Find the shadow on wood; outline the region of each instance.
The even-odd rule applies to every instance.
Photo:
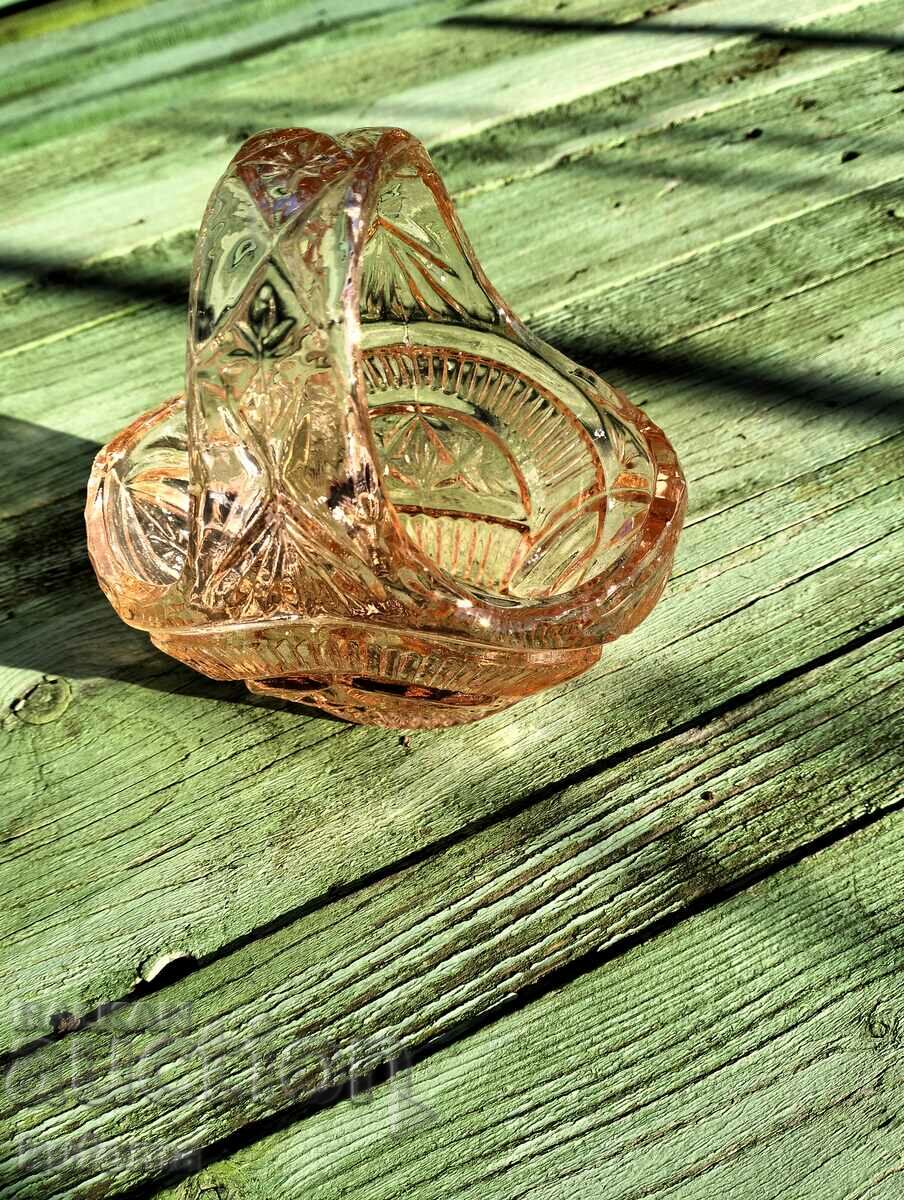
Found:
[[[250,695],[242,683],[212,681],[156,651],[146,634],[119,620],[99,589],[87,553],[83,515],[87,477],[100,444],[10,417],[0,417],[0,440],[6,455],[0,510],[7,512],[26,497],[40,500],[45,475],[57,481],[62,470],[72,478],[72,490],[62,496],[52,494],[0,522],[0,609],[5,617],[0,624],[0,665],[75,679],[106,678],[153,689],[305,715],[324,715],[308,707]],[[68,613],[79,619],[71,637],[64,636]]]
[[[690,22],[641,20],[620,23],[595,19],[587,20],[563,20],[484,14],[460,14],[445,19],[442,24],[484,29],[534,32],[540,34],[591,35],[640,33],[663,37],[697,36],[709,34],[720,34],[754,38],[759,41],[816,46],[858,47],[895,50],[904,47],[904,38],[880,33],[847,33],[808,27],[804,29],[788,29],[772,25],[734,22],[696,23]]]

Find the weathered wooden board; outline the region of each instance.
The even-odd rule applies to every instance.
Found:
[[[34,92],[32,80],[23,81],[22,111],[11,112],[8,127],[0,126],[0,149],[23,148],[6,162],[1,232],[11,268],[47,259],[76,263],[195,226],[222,165],[250,128],[287,123],[337,129],[368,123],[404,124],[433,144],[608,90],[709,57],[710,49],[735,54],[757,42],[756,27],[780,28],[787,20],[787,7],[775,0],[699,0],[690,7],[705,33],[668,35],[672,12],[655,19],[664,25],[662,35],[620,33],[594,39],[504,29],[494,33],[442,21],[453,12],[453,4],[413,9],[411,25],[400,33],[398,13],[391,13],[352,41],[348,52],[334,56],[319,41],[292,43],[264,60],[264,79],[258,58],[226,63],[214,79],[202,73],[174,104],[172,71],[161,63],[162,80],[127,90],[128,104],[113,87],[104,111],[67,106],[65,94]],[[868,27],[873,3],[858,0],[800,0],[791,23],[796,27],[839,20],[853,38],[858,27]],[[645,11],[639,0],[614,0],[610,5],[581,4],[572,9],[627,22]],[[46,147],[65,133],[69,168],[63,180]],[[74,246],[66,223],[59,221],[60,204],[80,213],[79,242]],[[48,105],[50,126],[31,130],[27,106]],[[548,5],[526,2],[515,8],[525,16]],[[474,97],[496,106],[490,114],[472,109]],[[840,57],[864,52],[842,44],[836,50]],[[176,48],[176,69],[182,70],[181,41]],[[739,19],[751,29],[745,34],[734,32]],[[388,54],[395,67],[391,73],[382,68]],[[885,21],[894,10],[878,2]],[[64,75],[62,87],[80,86]],[[128,63],[115,69],[128,76]]]
[[[56,114],[57,123],[62,116],[70,129],[98,120],[96,111],[86,116],[75,107],[89,98],[115,95],[125,88],[139,89],[150,81],[199,73],[227,64],[236,68],[243,61],[264,56],[275,48],[343,31],[347,23],[395,12],[397,22],[415,0],[335,0],[328,9],[306,0],[270,0],[265,7],[254,0],[223,0],[215,6],[200,5],[189,0],[166,0],[150,4],[143,0],[73,0],[67,5],[54,4],[49,12],[31,14],[19,21],[4,20],[0,28],[0,67],[4,68],[0,99],[6,102],[0,122],[8,127],[14,120],[34,122],[55,106],[70,111]],[[53,123],[18,131],[14,141],[27,146],[60,129]],[[46,26],[24,41],[18,35],[22,26]],[[77,59],[81,69],[74,78],[72,63]]]
[[[862,251],[864,238],[877,256],[900,247],[904,235],[896,207],[902,208],[904,152],[882,127],[900,108],[897,67],[886,55],[855,71],[851,67],[812,86],[801,84],[650,136],[637,134],[618,147],[566,164],[535,179],[466,201],[460,210],[490,272],[516,306],[545,333],[569,332],[559,310],[573,310],[583,323],[604,308],[615,289],[650,275],[731,239],[743,255],[743,239],[759,229],[771,252],[760,271],[769,296],[782,281],[774,275],[796,251],[780,252],[781,229],[769,229],[811,211],[809,252],[796,254],[814,281],[845,268],[839,250],[853,266],[869,259]],[[56,406],[66,405],[67,431],[80,436],[108,437],[122,421],[179,387],[182,371],[183,306],[192,238],[186,235],[80,274],[58,267],[50,271],[50,286],[20,290],[0,301],[1,362],[26,351],[45,352],[13,373],[7,410],[53,421]],[[20,402],[22,390],[32,392],[44,355],[56,340],[95,328],[95,350],[80,389],[105,387],[114,394],[84,403],[65,370],[69,347],[58,347],[43,374],[59,385]],[[140,377],[117,375],[115,320],[128,320],[130,334],[149,350],[170,354],[170,369],[161,380],[151,358]],[[669,320],[675,302],[656,305],[638,306],[637,321],[649,314],[644,333],[657,333],[654,318]],[[875,126],[857,138],[861,158],[841,164],[855,126]],[[825,245],[820,246],[820,209],[846,197],[851,203],[826,214]],[[739,311],[725,312],[721,291],[712,291],[723,321]],[[555,222],[535,222],[538,207],[557,214]],[[743,134],[760,127],[767,132],[751,143]],[[98,347],[110,339],[110,362],[105,362]],[[94,418],[90,427],[73,419],[86,411]],[[790,225],[787,240],[801,236],[801,226]],[[740,288],[753,283],[754,272],[748,269]],[[168,311],[165,341],[161,300]],[[60,302],[60,287],[75,294]],[[580,264],[570,266],[577,247]]]
[[[508,187],[493,197],[466,199],[460,209],[489,269],[518,307],[537,323],[563,305],[580,310],[591,297],[597,309],[617,285],[662,269],[663,259],[680,261],[727,238],[741,243],[752,229],[814,212],[809,227],[817,240],[821,208],[838,199],[864,194],[886,204],[868,222],[843,208],[841,224],[828,213],[826,237],[844,235],[844,216],[855,218],[848,253],[856,256],[862,236],[900,244],[901,175],[904,170],[904,152],[881,131],[859,138],[860,160],[840,162],[857,125],[882,123],[899,108],[894,61],[878,55],[863,75],[849,68],[811,87],[811,80],[677,126],[671,107],[658,110],[666,130],[633,134],[622,146],[562,164],[534,183]],[[172,308],[173,337],[180,333],[193,237],[189,232],[85,269],[71,268],[43,257],[19,260],[19,269],[31,280],[0,299],[0,361],[115,320],[134,319],[141,309]],[[549,204],[561,220],[538,224],[532,217],[538,203]],[[510,157],[531,144],[533,131],[521,131],[509,148]],[[553,264],[570,263],[572,246],[582,247],[582,264],[557,271]],[[814,240],[811,271],[818,278],[825,253]],[[181,371],[180,355],[174,352],[170,388],[178,387]],[[744,134],[765,127],[767,133],[751,142]],[[714,184],[720,184],[718,208],[712,204]],[[156,335],[143,332],[136,332],[143,342]],[[538,278],[537,261],[546,265]]]
[[[188,4],[183,0],[149,6],[146,0],[0,0],[0,65],[6,72],[27,62],[79,48],[83,51],[109,38],[121,37],[127,29],[136,30],[165,18],[154,10],[167,9],[170,19],[185,14]]]
[[[797,37],[770,37],[720,43],[712,55],[661,70],[648,72],[625,84],[606,87],[570,103],[510,120],[486,131],[434,146],[433,155],[446,177],[453,179],[460,197],[506,185],[572,159],[620,146],[624,139],[682,125],[719,110],[728,118],[738,108],[737,140],[757,126],[744,127],[741,105],[793,86],[816,82],[826,75],[867,62],[883,53],[867,39],[882,30],[891,42],[904,36],[899,5],[882,3],[821,19],[817,24],[823,40],[807,42],[802,29]],[[785,116],[794,118],[819,106],[812,96],[792,98]]]
[[[168,21],[144,16],[140,30],[80,46],[78,51],[85,70],[75,81],[69,68],[73,49],[65,44],[39,53],[37,65],[16,46],[0,52],[0,61],[7,67],[3,96],[9,100],[1,125],[4,149],[19,149],[39,163],[38,146],[61,135],[74,145],[96,145],[99,179],[113,166],[134,181],[139,163],[115,147],[117,129],[133,128],[139,160],[166,124],[186,145],[166,147],[173,161],[189,164],[200,150],[210,160],[212,127],[225,119],[220,135],[231,134],[257,112],[271,122],[275,116],[307,113],[307,119],[349,108],[358,117],[367,103],[440,77],[453,78],[465,71],[560,43],[558,34],[514,29],[492,34],[446,23],[469,6],[461,0],[440,0],[412,5],[411,0],[388,0],[365,7],[360,0],[343,0],[326,11],[315,4],[278,0],[264,12],[255,0],[234,0],[215,9],[199,6]],[[583,0],[574,11],[593,11],[611,20],[630,21],[643,14],[640,0],[607,0],[602,5]],[[487,11],[508,12],[529,21],[549,7],[540,0],[517,0],[513,3],[484,5]],[[205,111],[198,112],[198,97],[206,99]],[[384,69],[390,53],[393,70]]]
[[[896,804],[893,622],[900,611],[902,329],[904,155],[894,134],[904,77],[890,47],[903,36],[900,0],[804,0],[792,13],[770,0],[645,5],[638,0],[508,0],[303,4],[238,0],[211,8],[169,0],[137,7],[108,0],[118,14],[15,45],[0,45],[0,422],[11,460],[0,502],[0,695],[6,772],[0,852],[0,974],[10,1002],[0,1014],[0,1050],[21,1045],[119,996],[125,1007],[13,1059],[0,1125],[17,1137],[1,1162],[3,1196],[102,1195],[149,1178],[162,1148],[265,1133],[275,1112],[304,1116],[312,1052],[328,1044],[370,1060],[458,1036],[633,943]],[[691,482],[691,515],[668,596],[636,636],[611,648],[592,676],[476,727],[410,739],[312,718],[191,675],[117,622],[96,589],[84,556],[80,509],[88,462],[100,441],[181,385],[186,280],[194,227],[212,180],[250,128],[287,123],[342,126],[400,120],[428,138],[489,274],[539,332],[627,389],[673,437]],[[465,1144],[460,1163],[412,1126],[409,1151],[340,1107],[215,1170],[209,1186],[259,1196],[368,1192],[369,1157],[386,1165],[385,1194],[586,1196],[634,1194],[779,1196],[766,1157],[794,1159],[783,1178],[792,1195],[881,1200],[900,1180],[868,1160],[883,1150],[867,1103],[867,1136],[851,1150],[860,1101],[842,1104],[829,1066],[818,1114],[797,1104],[803,1075],[753,1091],[725,1136],[709,1113],[736,1084],[716,1063],[714,1090],[684,1089],[683,1061],[651,1033],[662,1089],[673,1088],[696,1125],[681,1125],[674,1099],[629,1118],[605,1106],[610,1085],[630,1096],[652,1076],[618,1054],[587,1092],[618,1136],[554,1097],[557,1066],[528,1018],[575,1030],[593,1002],[621,1010],[618,977],[644,987],[636,951],[583,980],[499,1023],[531,1047],[488,1062],[475,1112],[529,1064],[522,1102],[477,1129],[454,1085],[437,1145]],[[712,920],[710,966],[733,1015],[757,1000],[750,976],[724,977],[736,937],[715,910],[642,948],[682,967],[686,930]],[[486,1031],[416,1069],[446,1097],[447,1077],[486,1056]],[[142,986],[178,955],[195,956],[199,970],[141,1001]],[[831,999],[817,954],[801,954],[815,1021]],[[288,1093],[270,1071],[249,1098],[251,1056],[292,1068]],[[726,1057],[746,1055],[745,1028],[726,1016]],[[189,1024],[151,1027],[154,1016],[191,1000]],[[646,1132],[677,1169],[669,1176],[638,1149]],[[757,1099],[791,1108],[784,1141]],[[880,974],[868,948],[844,964]],[[70,1055],[81,1071],[75,1092],[66,1081]]]
[[[637,636],[611,648],[600,670],[567,690],[475,727],[417,740],[411,756],[389,735],[301,718],[258,705],[223,704],[217,697],[239,698],[238,690],[196,682],[190,673],[134,649],[138,638],[128,631],[111,649],[136,665],[105,684],[89,679],[70,692],[50,723],[33,725],[29,701],[7,718],[12,790],[3,867],[8,947],[15,953],[16,993],[48,1012],[80,1011],[124,994],[160,955],[179,950],[201,956],[292,908],[485,818],[497,808],[681,721],[698,719],[728,697],[886,622],[896,558],[893,536],[900,527],[900,452],[855,405],[818,421],[804,446],[795,435],[807,402],[799,399],[764,408],[746,395],[739,418],[727,383],[716,402],[711,383],[688,381],[676,396],[691,435],[695,412],[701,423],[700,474],[713,469],[713,447],[723,435],[722,454],[741,446],[750,505],[730,503],[730,464],[719,454],[715,515],[690,527],[670,595]],[[809,294],[737,323],[737,351],[744,362],[751,344],[808,348],[807,322],[822,342],[827,316],[858,300],[869,361],[890,364],[897,353],[898,316],[881,325],[901,276],[893,259],[818,290],[818,306]],[[95,673],[117,628],[99,597],[72,613],[70,589],[37,594],[7,626],[6,661],[77,676],[81,654]],[[154,888],[154,922],[147,924],[148,888]],[[721,327],[719,342],[731,362],[731,340]],[[843,364],[856,369],[853,334]],[[29,1034],[10,1028],[6,1012],[6,1043]],[[865,295],[875,304],[878,319],[870,326]]]
[[[608,365],[604,352],[651,349],[706,326],[726,322],[789,291],[815,286],[845,271],[898,250],[904,237],[897,213],[904,161],[897,147],[867,157],[868,172],[841,185],[841,203],[813,193],[812,180],[829,174],[845,123],[834,104],[835,118],[823,113],[836,151],[820,154],[796,176],[796,187],[773,176],[770,153],[714,190],[702,186],[678,188],[659,198],[659,181],[644,185],[631,196],[631,214],[623,230],[601,219],[609,199],[608,186],[574,193],[575,179],[560,180],[552,191],[543,179],[505,190],[518,221],[508,227],[502,209],[464,207],[464,215],[503,289],[534,309],[536,328],[559,342],[583,338],[581,350]],[[182,374],[182,305],[163,311],[142,293],[141,262],[128,261],[127,275],[112,290],[132,288],[132,303],[116,313],[126,324],[99,324],[110,314],[91,312],[99,297],[88,293],[81,335],[59,344],[51,339],[74,333],[71,326],[55,327],[58,287],[19,295],[5,306],[6,412],[72,434],[81,462],[58,464],[67,491],[75,474],[82,479],[87,451],[82,442],[105,440],[124,422],[177,388]],[[881,123],[897,100],[891,86],[896,76],[888,64],[877,64],[860,90],[867,94],[859,107],[848,97],[861,122]],[[45,457],[31,454],[21,466],[23,475],[4,497],[6,513],[54,496],[39,481],[48,473]],[[795,110],[795,99],[814,98],[794,90],[766,106],[743,106],[746,119],[775,119]],[[536,262],[560,264],[570,256],[572,244],[562,245],[559,225],[571,231],[583,264],[569,274],[562,267],[537,278]],[[643,141],[645,158],[656,163],[672,153],[673,131]],[[563,220],[537,228],[530,215],[541,203],[560,213]],[[627,376],[633,396],[644,399],[633,377],[649,368],[638,355]],[[630,161],[627,177],[613,163],[611,185],[619,190],[632,182]],[[767,222],[760,218],[764,206],[750,204],[753,186],[772,209]],[[157,282],[183,295],[174,273]],[[142,346],[140,374],[135,371],[131,345]],[[743,261],[749,235],[756,271]],[[725,131],[717,125],[700,141],[718,140]],[[781,138],[777,154],[786,162],[787,139]],[[511,234],[512,255],[504,257],[505,233]],[[846,76],[827,91],[843,92]],[[133,311],[142,303],[149,305],[146,314]],[[704,252],[697,265],[688,259]]]
[[[798,660],[844,642],[860,624],[873,629],[885,620],[887,588],[881,572],[894,553],[880,538],[896,528],[894,451],[878,452],[879,474],[861,468],[852,456],[886,436],[875,410],[891,403],[898,349],[900,271],[892,258],[741,320],[702,332],[692,339],[697,362],[720,355],[719,395],[707,375],[639,389],[654,416],[676,432],[701,515],[726,508],[722,526],[695,524],[683,547],[697,573],[673,584],[673,595],[640,634],[648,665],[638,667],[638,639],[616,648],[594,680],[594,700],[577,690],[498,722],[426,742],[410,760],[392,739],[247,705],[224,707],[213,698],[240,692],[208,685],[142,651],[142,638],[118,627],[85,572],[76,530],[79,495],[57,543],[58,509],[39,510],[11,528],[20,547],[39,547],[37,558],[11,554],[17,588],[26,564],[26,599],[4,632],[7,664],[88,678],[59,721],[33,726],[28,704],[10,719],[21,796],[12,811],[6,878],[17,881],[26,862],[37,873],[8,912],[13,928],[29,913],[28,938],[16,937],[19,993],[47,1013],[66,1008],[78,1012],[124,993],[162,955],[180,949],[199,956],[341,883],[480,819],[494,807],[718,703],[750,678],[750,662],[734,627],[769,643],[753,677],[764,680]],[[691,675],[658,685],[663,647],[694,672],[709,658],[723,679],[689,687]],[[772,638],[773,621],[831,602],[828,623]],[[744,379],[745,365],[760,357],[776,375],[774,398]],[[617,674],[621,707],[602,730],[593,712]],[[134,685],[91,682],[109,653]],[[805,353],[814,366],[782,394],[781,371]],[[832,493],[823,475],[828,464],[848,459],[847,486]],[[161,892],[152,929],[144,920],[144,897],[151,877]],[[857,402],[825,416],[818,407],[837,392],[842,404],[853,379]],[[856,304],[860,323],[841,343],[828,341]],[[790,480],[784,496],[805,499],[793,522],[775,489]],[[56,555],[68,539],[70,574],[60,578]],[[835,590],[861,578],[859,593],[835,603]],[[449,796],[448,758],[461,764],[454,797]],[[305,847],[304,873],[286,868],[298,846]],[[70,610],[73,579],[80,580],[80,611]],[[812,425],[803,448],[797,432],[804,420]],[[235,810],[239,786],[251,817]],[[351,817],[367,801],[365,828]],[[417,799],[405,795],[416,778],[422,783]],[[59,390],[59,412],[65,410],[67,379]],[[96,909],[101,880],[108,910]],[[800,598],[775,595],[790,584]],[[765,497],[745,511],[741,498]],[[126,341],[113,362],[128,362]],[[68,895],[65,917],[60,914],[58,895]],[[142,682],[174,694],[141,691]],[[862,571],[858,551],[872,560]],[[549,738],[563,737],[553,755]],[[276,761],[281,771],[259,775]],[[375,792],[383,815],[373,816]],[[28,1032],[7,1030],[10,1041]]]
[[[459,1042],[367,1094],[320,1113],[240,1153],[164,1196],[171,1200],[218,1194],[238,1199],[301,1195],[314,1200],[366,1194],[374,1200],[458,1198],[608,1200],[709,1200],[716,1196],[777,1200],[898,1200],[904,1178],[902,1035],[904,964],[900,863],[904,854],[904,821],[896,815],[751,888]]]
[[[109,1195],[154,1173],[167,1146],[171,1157],[194,1152],[290,1105],[301,1106],[323,1085],[321,1058],[335,1058],[333,1085],[344,1082],[349,1061],[369,1072],[391,1054],[409,1054],[491,1013],[592,953],[612,956],[623,944],[804,852],[847,825],[904,802],[899,779],[904,712],[892,689],[899,674],[900,640],[891,633],[721,712],[719,719],[664,739],[649,749],[531,805],[454,845],[227,954],[158,995],[139,1000],[12,1064],[0,1120],[14,1135],[0,1161],[0,1190],[11,1197]]]

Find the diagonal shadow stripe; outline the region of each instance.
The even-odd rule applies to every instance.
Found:
[[[609,346],[602,345],[600,337],[561,336],[549,332],[548,337],[558,350],[613,382],[660,384],[664,391],[677,387],[716,386],[722,396],[733,394],[760,398],[771,403],[803,402],[828,412],[857,405],[882,423],[898,428],[904,406],[904,385],[885,382],[881,376],[833,376],[790,367],[774,368],[761,361],[733,358],[721,358],[715,353],[683,348],[679,345],[658,348],[647,345],[628,346],[617,341]]]
[[[653,919],[630,934],[604,946],[583,953],[509,994],[504,1000],[483,1011],[468,1016],[407,1050],[402,1066],[406,1069],[429,1059],[446,1048],[491,1027],[529,1005],[593,972],[753,887],[903,810],[902,800],[849,819],[776,856],[772,861],[754,865],[733,880],[716,880],[682,902],[678,909]],[[151,1200],[162,1186],[219,1163],[271,1135],[290,1130],[319,1111],[329,1109],[354,1094],[354,1085],[347,1073],[334,1084],[308,1093],[304,1098],[261,1116],[256,1116],[191,1155],[172,1158],[157,1175],[115,1194],[115,1200]],[[900,627],[897,621],[779,675],[707,712],[702,724],[709,727],[729,713],[817,670]],[[347,895],[357,894],[439,855],[480,832],[475,824],[355,882],[340,894],[329,894],[303,910],[284,914],[277,928],[284,928]],[[480,823],[487,829],[551,797],[565,787],[598,776],[662,742],[651,739],[625,757],[614,755],[599,760],[580,774],[528,794]],[[401,1064],[384,1059],[369,1073],[370,1087],[386,1082]],[[252,934],[222,955],[231,954],[276,930]],[[700,724],[675,727],[668,736],[701,728]],[[87,1016],[90,1024],[105,1017],[102,1012]],[[202,969],[221,958],[219,952],[201,965]],[[42,1043],[36,1043],[24,1053],[39,1051]],[[692,846],[686,841],[685,853],[692,853]]]
[[[162,306],[187,310],[189,257],[170,270],[150,267],[146,270],[136,269],[135,264],[127,259],[112,259],[99,263],[68,262],[56,260],[31,252],[0,251],[0,271],[25,277],[18,283],[11,286],[8,291],[18,294],[31,287],[56,288],[122,299],[129,302],[148,301]]]
[[[658,36],[696,36],[710,34],[736,35],[766,42],[796,43],[812,47],[867,48],[898,50],[904,47],[904,37],[873,32],[853,33],[814,28],[788,29],[779,26],[751,23],[703,23],[643,20],[622,23],[600,20],[562,20],[486,14],[459,14],[445,19],[441,24],[475,28],[530,32],[546,34],[589,35],[640,33]]]
[[[0,6],[0,23],[7,18],[15,16],[41,8],[47,7],[58,4],[58,0],[12,0],[10,2]]]

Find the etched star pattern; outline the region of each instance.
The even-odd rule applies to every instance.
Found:
[[[442,438],[433,424],[421,414],[416,414],[396,429],[395,434],[384,446],[387,474],[406,488],[431,491],[464,490],[480,496],[490,495],[491,488],[485,476],[483,443],[475,440],[461,441],[452,447]]]

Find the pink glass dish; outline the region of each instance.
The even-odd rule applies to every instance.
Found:
[[[310,704],[350,720],[402,728],[439,726],[474,720],[584,671],[598,659],[602,645],[633,628],[649,613],[666,583],[684,513],[685,485],[675,454],[662,432],[619,392],[533,336],[501,300],[482,270],[422,144],[400,129],[366,129],[334,138],[299,128],[262,132],[245,143],[214,190],[199,233],[192,275],[185,393],[137,419],[99,453],[91,475],[86,514],[90,555],[102,588],[123,620],[149,632],[155,646],[215,680],[243,679],[252,691]]]

